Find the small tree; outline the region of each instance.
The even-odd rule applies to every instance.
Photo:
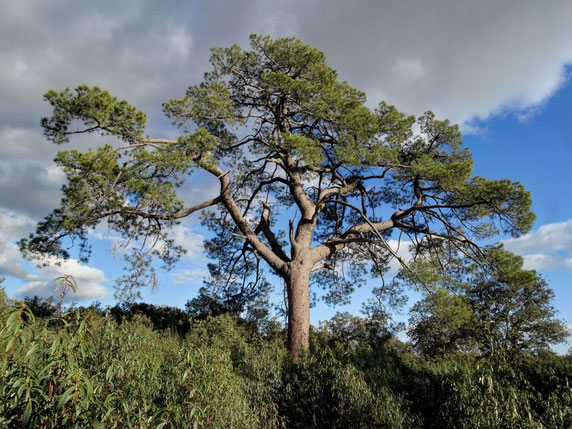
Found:
[[[428,296],[413,307],[409,333],[415,345],[426,354],[433,355],[443,354],[447,352],[471,349],[487,356],[514,356],[524,353],[537,353],[565,340],[568,334],[561,321],[555,319],[555,309],[550,305],[554,294],[547,284],[535,271],[522,269],[523,259],[504,250],[502,246],[488,249],[488,266],[486,270],[480,265],[462,259],[463,267],[458,274],[463,277],[456,282],[456,291],[443,288]]]
[[[441,356],[453,352],[474,350],[474,344],[467,332],[472,317],[470,304],[465,296],[455,294],[446,289],[439,289],[411,307],[408,334],[416,348],[425,355],[434,356]]]
[[[83,256],[88,257],[87,232],[102,221],[126,237],[125,246],[138,243],[130,257],[133,268],[125,283],[127,288],[137,287],[145,276],[153,283],[153,258],[160,258],[170,267],[184,251],[169,237],[169,229],[196,211],[210,208],[203,221],[215,234],[205,247],[215,262],[211,266],[212,282],[239,292],[257,287],[262,278],[260,267],[266,266],[284,281],[287,305],[289,350],[294,358],[308,346],[310,319],[309,280],[327,290],[326,299],[333,303],[347,300],[348,294],[363,282],[367,270],[382,277],[392,257],[402,261],[386,240],[395,232],[409,238],[413,247],[421,247],[426,237],[442,237],[467,254],[479,253],[474,241],[502,232],[517,235],[530,229],[533,221],[529,196],[520,183],[472,177],[472,154],[463,146],[458,127],[436,119],[431,111],[415,119],[382,102],[374,112],[365,106],[365,94],[338,80],[336,72],[327,65],[324,54],[294,38],[275,39],[251,35],[252,51],[236,47],[212,49],[212,67],[200,85],[190,87],[184,98],[165,102],[164,111],[182,133],[175,141],[145,136],[145,113],[97,88],[83,86],[61,92],[49,91],[44,97],[54,107],[53,116],[41,121],[48,139],[58,144],[67,142],[71,134],[92,133],[115,136],[122,144],[108,144],[84,153],[75,150],[60,152],[56,160],[68,176],[60,206],[39,225],[35,234],[20,244],[25,254],[52,254],[69,257],[64,238],[78,239]],[[177,189],[194,169],[206,170],[220,183],[220,192],[212,198],[188,207],[177,196]]]

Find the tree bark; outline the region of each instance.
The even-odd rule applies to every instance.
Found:
[[[307,350],[309,346],[310,315],[309,298],[309,281],[312,268],[309,263],[299,260],[293,260],[285,277],[288,300],[288,349],[292,358],[296,360],[302,351]]]

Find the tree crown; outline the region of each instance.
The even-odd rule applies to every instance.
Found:
[[[467,350],[490,356],[515,357],[524,353],[536,353],[548,350],[549,346],[564,341],[567,334],[562,322],[555,318],[555,309],[550,305],[554,294],[547,284],[535,271],[523,269],[523,259],[504,250],[502,246],[486,248],[489,263],[486,270],[481,265],[463,258],[453,262],[459,265],[456,271],[450,273],[450,281],[415,305],[412,310],[409,333],[418,349],[427,354],[434,355]]]
[[[301,260],[314,267],[313,282],[330,289],[327,300],[341,302],[370,269],[374,275],[383,275],[391,258],[400,259],[386,240],[396,231],[407,238],[418,254],[431,251],[430,241],[437,239],[447,240],[457,252],[479,256],[478,241],[500,232],[517,235],[529,230],[534,219],[529,194],[519,182],[472,177],[472,159],[457,126],[437,119],[430,111],[416,119],[383,102],[373,112],[365,104],[365,94],[338,80],[337,72],[327,65],[324,54],[294,38],[273,39],[253,34],[249,51],[236,46],[212,49],[211,68],[200,85],[191,86],[184,97],[164,103],[164,111],[182,133],[175,141],[146,136],[146,114],[100,89],[85,86],[46,93],[45,98],[55,109],[52,117],[41,120],[48,140],[64,144],[73,133],[96,133],[116,137],[121,144],[108,144],[84,153],[74,150],[60,152],[56,160],[68,177],[60,207],[39,224],[37,233],[20,243],[26,254],[42,253],[70,257],[64,239],[78,239],[88,257],[87,232],[103,221],[126,238],[122,246],[137,244],[130,257],[134,269],[126,280],[132,286],[139,284],[157,257],[170,267],[184,251],[169,235],[169,230],[194,211],[217,207],[204,215],[204,224],[213,230],[214,236],[206,245],[207,253],[219,263],[211,264],[211,275],[238,292],[260,284],[261,260],[280,276],[289,276],[292,260]],[[197,167],[210,173],[221,183],[219,195],[190,207],[177,196],[177,190]]]

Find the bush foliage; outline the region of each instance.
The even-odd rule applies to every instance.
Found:
[[[41,316],[36,316],[25,302],[13,304],[11,310],[4,299],[0,351],[0,427],[61,428],[351,428],[568,428],[572,423],[572,357],[547,354],[510,361],[459,354],[438,360],[418,354],[370,321],[347,315],[340,315],[313,331],[310,351],[294,363],[284,348],[284,332],[277,330],[262,334],[251,324],[229,314],[202,318],[191,323],[189,332],[183,337],[169,327],[158,329],[169,309],[162,309],[158,323],[138,310],[115,318],[111,311],[94,306],[41,317],[44,306],[35,306]]]

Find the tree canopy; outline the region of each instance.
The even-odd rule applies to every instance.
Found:
[[[409,333],[418,350],[431,355],[444,354],[448,352],[469,351],[483,355],[512,357],[525,354],[546,351],[550,345],[564,341],[568,335],[561,321],[555,319],[555,311],[551,304],[554,294],[545,281],[533,271],[522,269],[523,259],[506,251],[501,246],[487,249],[489,264],[486,270],[479,264],[464,259],[460,261],[462,268],[452,274],[453,279],[448,285],[427,296],[413,307]]]
[[[57,144],[66,143],[73,134],[100,134],[114,139],[88,152],[61,151],[55,160],[68,176],[60,206],[39,225],[35,234],[20,243],[25,255],[49,254],[69,258],[68,240],[79,241],[83,259],[89,257],[88,232],[104,220],[111,229],[123,235],[132,267],[123,284],[132,293],[145,281],[154,282],[155,260],[162,260],[167,268],[173,265],[184,251],[169,234],[173,227],[194,212],[204,210],[203,223],[213,231],[213,238],[204,245],[212,260],[210,285],[242,295],[267,284],[263,268],[284,279],[289,323],[289,344],[293,357],[308,346],[310,284],[325,288],[328,302],[344,302],[351,291],[365,281],[367,272],[382,277],[393,257],[404,262],[387,242],[390,237],[402,239],[412,246],[416,257],[431,252],[437,239],[448,242],[450,250],[475,258],[483,258],[478,242],[501,233],[516,236],[529,230],[534,220],[529,194],[519,182],[486,179],[472,174],[473,161],[470,152],[462,143],[459,127],[428,112],[415,119],[382,101],[374,111],[365,106],[365,94],[338,80],[337,72],[327,65],[324,54],[296,39],[252,35],[250,51],[236,46],[212,49],[211,68],[200,84],[189,87],[183,98],[166,101],[164,111],[181,133],[177,139],[148,137],[144,112],[98,88],[85,86],[46,93],[45,98],[53,107],[53,116],[41,120],[47,138]],[[220,193],[189,207],[176,193],[196,168],[209,172],[220,184]],[[415,275],[418,283],[424,284],[422,276]]]

